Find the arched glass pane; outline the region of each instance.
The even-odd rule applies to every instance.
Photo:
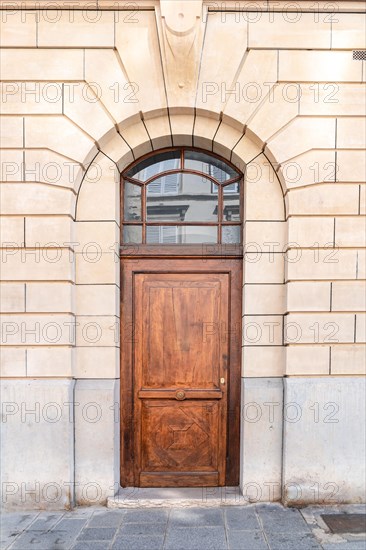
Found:
[[[207,222],[218,222],[218,196],[216,186],[211,181],[204,177],[193,174],[185,173],[177,173],[164,176],[155,180],[147,185],[146,202],[146,221]]]
[[[124,185],[124,221],[141,221],[141,187],[126,181]]]
[[[215,178],[221,183],[239,176],[239,173],[226,163],[216,158],[204,153],[198,151],[186,150],[184,154],[184,168],[202,172]]]
[[[143,182],[156,175],[162,172],[180,168],[180,150],[173,150],[157,154],[142,161],[126,172],[126,177],[134,178]]]

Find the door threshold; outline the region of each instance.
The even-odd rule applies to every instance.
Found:
[[[175,488],[120,488],[116,495],[107,499],[107,508],[137,508],[141,507],[145,508],[162,507],[200,507],[245,505],[249,502],[244,498],[239,486],[235,487],[197,487],[193,488],[189,487]]]

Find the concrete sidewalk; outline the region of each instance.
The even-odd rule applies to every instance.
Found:
[[[331,535],[320,517],[321,513],[366,513],[365,505],[355,505],[332,507],[315,506],[302,509],[285,508],[278,504],[259,504],[254,505],[198,508],[140,508],[111,510],[104,508],[78,508],[70,512],[55,512],[3,513],[1,517],[1,550],[170,550],[358,550],[366,550],[366,535]]]

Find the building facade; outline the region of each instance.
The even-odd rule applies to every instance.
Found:
[[[365,11],[363,2],[220,2],[160,0],[52,2],[3,2],[1,16],[1,293],[2,503],[4,507],[61,509],[80,504],[105,503],[121,486],[239,485],[243,499],[250,501],[281,501],[289,505],[365,501],[365,77]],[[157,403],[163,392],[175,412],[161,419],[135,409],[138,398]],[[203,429],[203,409],[192,410],[188,424],[180,418],[191,404],[204,402],[208,417],[223,402],[210,434]],[[188,477],[187,452],[200,446],[206,470]],[[157,365],[148,385],[139,369],[144,364]],[[159,440],[168,423],[175,434]],[[158,454],[164,467],[148,466]],[[203,371],[221,365],[203,380]],[[193,364],[191,377],[180,377]]]

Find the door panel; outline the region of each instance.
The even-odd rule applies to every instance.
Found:
[[[239,441],[240,379],[241,261],[162,258],[158,260],[150,258],[130,261],[124,260],[122,282],[122,302],[121,423],[121,484],[148,487],[237,485],[239,475]]]
[[[228,352],[228,339],[218,337],[217,326],[228,324],[228,274],[184,273],[142,273],[135,276],[134,294],[135,310],[135,324],[138,337],[134,348],[136,409],[140,421],[136,431],[137,443],[141,441],[140,470],[138,474],[141,486],[169,485],[173,475],[176,479],[175,485],[180,484],[179,475],[184,472],[184,485],[215,485],[225,480],[226,426],[227,397],[225,381]]]

